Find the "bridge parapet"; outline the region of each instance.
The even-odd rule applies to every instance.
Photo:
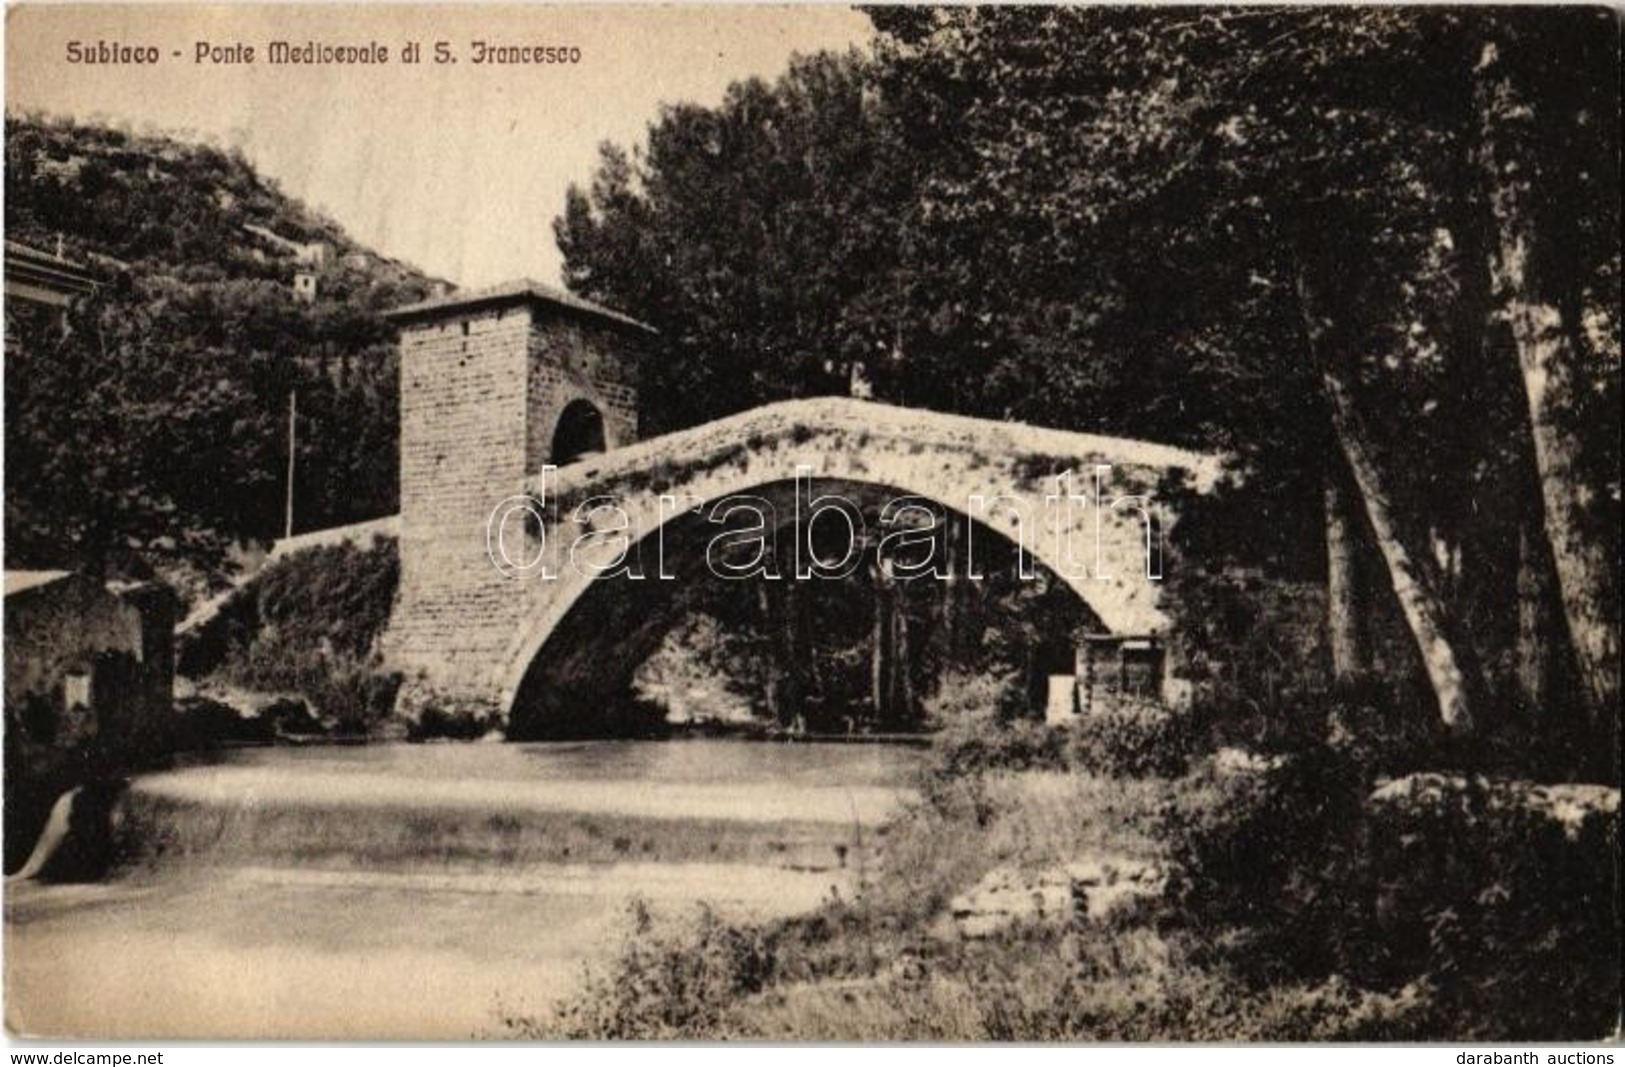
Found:
[[[984,463],[1006,460],[1022,465],[1025,474],[1037,466],[1073,464],[1080,470],[1094,458],[1125,471],[1157,472],[1185,471],[1197,492],[1208,492],[1221,474],[1220,457],[1161,444],[1010,422],[1003,422],[840,397],[821,397],[773,403],[696,427],[653,438],[557,470],[554,483],[563,493],[640,477],[659,466],[699,465],[754,442],[832,434],[854,435],[862,446],[879,441],[902,442],[909,451],[961,452]]]

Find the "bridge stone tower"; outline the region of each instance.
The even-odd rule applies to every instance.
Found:
[[[621,447],[637,440],[639,369],[652,348],[654,331],[629,317],[549,287],[525,280],[483,290],[455,293],[399,308],[387,314],[400,330],[400,587],[384,651],[389,662],[408,676],[403,699],[410,703],[415,676],[432,676],[441,697],[476,696],[492,688],[479,667],[496,659],[507,636],[520,605],[496,574],[486,553],[485,530],[489,511],[502,497],[522,491],[527,478],[548,463],[563,464],[591,452]],[[476,615],[487,625],[466,625]]]

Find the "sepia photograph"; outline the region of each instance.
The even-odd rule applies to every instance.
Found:
[[[1621,1037],[1621,11],[1597,6],[13,3],[4,14],[3,1002],[11,1046],[121,1043],[138,1057],[9,1062],[164,1064],[161,1042],[684,1042],[1173,1045],[1425,1046],[1436,1063],[1611,1064]]]

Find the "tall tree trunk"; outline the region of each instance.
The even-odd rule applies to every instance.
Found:
[[[760,632],[767,636],[766,672],[763,679],[763,697],[769,716],[774,722],[783,725],[787,720],[781,713],[780,691],[782,683],[782,661],[780,655],[783,649],[779,634],[779,620],[775,611],[774,583],[759,579],[755,581],[760,622]]]
[[[1455,255],[1450,271],[1457,283],[1444,371],[1453,385],[1444,414],[1445,464],[1467,474],[1460,507],[1445,511],[1453,522],[1452,538],[1460,558],[1460,572],[1452,590],[1451,613],[1462,621],[1471,639],[1475,661],[1484,667],[1488,692],[1496,698],[1481,710],[1484,718],[1505,711],[1517,689],[1514,678],[1517,643],[1516,545],[1508,536],[1522,505],[1507,492],[1508,440],[1528,438],[1507,425],[1503,413],[1514,414],[1521,431],[1521,384],[1504,352],[1495,350],[1497,332],[1492,330],[1492,294],[1487,267],[1490,229],[1476,135],[1476,104],[1465,91],[1452,102],[1447,123],[1462,134],[1452,155],[1451,181],[1457,193],[1447,199],[1446,219]],[[1456,51],[1461,83],[1469,84],[1474,60],[1471,46]],[[1515,443],[1510,462],[1520,463]]]
[[[780,704],[781,721],[789,725],[799,719],[805,722],[806,678],[806,647],[802,600],[803,596],[798,582],[791,576],[784,579],[781,607],[781,630],[783,637],[783,656],[780,666],[782,681]]]
[[[1549,574],[1551,564],[1544,535],[1537,516],[1520,524],[1517,578],[1517,639],[1515,672],[1517,681],[1520,709],[1538,725],[1551,715],[1556,655],[1552,640],[1553,632],[1562,625],[1554,610],[1555,593]]]
[[[1440,593],[1439,571],[1426,551],[1412,552],[1406,547],[1394,519],[1393,506],[1380,468],[1369,450],[1368,439],[1356,419],[1346,389],[1334,373],[1326,373],[1325,382],[1339,442],[1365,506],[1365,513],[1387,566],[1393,589],[1420,653],[1445,725],[1459,734],[1472,731],[1474,718],[1470,679],[1462,664],[1462,650],[1449,632],[1448,616]]]
[[[1440,576],[1427,547],[1407,546],[1396,523],[1393,503],[1384,477],[1346,387],[1325,350],[1326,322],[1315,312],[1306,278],[1300,270],[1297,282],[1299,303],[1311,356],[1321,371],[1334,434],[1364,506],[1366,518],[1385,562],[1392,587],[1423,662],[1444,724],[1456,734],[1472,732],[1474,718],[1473,685],[1463,665],[1463,646],[1453,637],[1440,591]]]
[[[894,586],[891,607],[892,636],[890,660],[891,670],[891,698],[886,721],[888,728],[894,728],[902,720],[913,713],[913,696],[909,665],[909,630],[905,589],[901,586]]]
[[[871,697],[876,722],[884,721],[887,713],[888,679],[888,666],[887,647],[890,635],[887,607],[886,577],[883,563],[877,559],[871,566],[874,616],[871,637]]]
[[[1582,443],[1565,415],[1574,411],[1585,387],[1573,334],[1576,324],[1565,319],[1562,308],[1568,303],[1536,266],[1552,259],[1544,250],[1533,181],[1537,165],[1536,112],[1493,41],[1483,46],[1473,83],[1481,122],[1481,147],[1495,229],[1490,269],[1498,311],[1511,330],[1521,370],[1544,509],[1544,532],[1553,560],[1560,599],[1589,712],[1595,721],[1618,713],[1620,664],[1616,576],[1606,538],[1587,533],[1583,509],[1589,485],[1581,465]]]
[[[1334,682],[1347,685],[1364,679],[1370,671],[1370,646],[1365,613],[1365,597],[1359,565],[1359,537],[1362,519],[1357,509],[1358,502],[1350,491],[1341,454],[1328,457],[1324,489],[1326,520],[1327,580],[1327,633]]]

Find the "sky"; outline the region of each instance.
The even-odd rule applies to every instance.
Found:
[[[718,103],[731,80],[782,73],[792,54],[861,45],[868,39],[868,20],[846,6],[448,6],[390,7],[369,4],[216,6],[132,4],[127,6],[11,6],[6,19],[6,109],[37,110],[237,146],[285,191],[326,212],[366,245],[468,288],[524,277],[556,284],[562,263],[550,229],[569,184],[590,181],[600,142],[640,143],[663,102]],[[375,41],[391,48],[390,62],[381,66],[299,66],[266,64],[267,45],[276,40],[364,45]],[[508,45],[543,44],[579,47],[579,64],[499,67],[472,63],[475,40]],[[68,58],[70,41],[92,48],[100,41],[158,48],[156,66],[74,64]],[[256,48],[252,64],[196,63],[198,43]],[[397,62],[401,44],[420,41],[425,61],[415,66]],[[449,42],[457,63],[436,66],[430,58],[435,41]]]

